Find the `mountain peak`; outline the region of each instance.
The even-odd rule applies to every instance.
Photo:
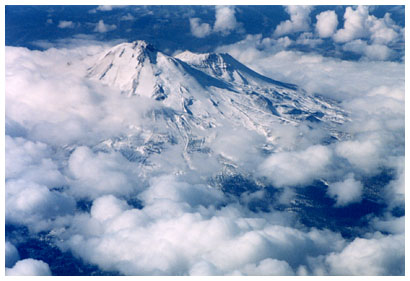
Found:
[[[246,66],[227,53],[205,53],[199,54],[188,51],[185,51],[175,56],[175,57],[208,74],[211,76],[220,78],[233,83],[242,85],[265,86],[270,86],[273,84],[280,87],[293,89],[296,90],[297,86],[292,84],[280,82],[259,74]]]
[[[98,79],[105,84],[116,86],[121,90],[129,93],[130,94],[135,94],[137,90],[137,81],[142,80],[138,77],[143,77],[148,71],[148,75],[151,78],[153,71],[152,66],[156,64],[159,56],[165,56],[157,50],[152,44],[142,40],[137,40],[133,42],[122,43],[111,48],[98,58],[93,66],[88,69],[88,76],[94,79]],[[151,88],[154,89],[156,85],[154,83]]]
[[[152,44],[147,42],[143,40],[136,40],[131,43],[133,49],[138,49],[150,51],[157,51],[157,50]]]
[[[219,53],[194,53],[190,51],[187,50],[175,56],[177,58],[185,62],[198,67],[206,67],[212,65],[216,65],[220,68],[227,68],[229,65],[226,60],[230,58],[234,59],[228,54],[224,53],[223,54]]]
[[[145,41],[141,40],[137,40],[130,43],[128,42],[117,45],[108,50],[105,54],[103,58],[107,57],[112,59],[117,58],[124,58],[121,60],[128,59],[134,59],[141,63],[147,56],[151,62],[155,63],[156,58],[156,54],[158,51],[153,45]]]

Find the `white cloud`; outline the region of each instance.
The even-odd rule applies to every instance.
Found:
[[[75,26],[74,22],[70,21],[59,21],[58,27],[62,29],[69,28],[74,28]]]
[[[71,191],[75,196],[93,198],[101,195],[108,194],[127,195],[138,190],[140,188],[139,184],[136,164],[128,161],[119,152],[105,153],[101,152],[93,153],[88,147],[80,146],[71,154],[68,163],[69,170],[73,177],[71,184]]]
[[[244,168],[244,170],[251,171],[259,164],[262,159],[260,152],[261,147],[266,143],[266,138],[250,130],[237,128],[233,129],[224,128],[223,130],[219,130],[211,147],[214,152],[223,156]]]
[[[113,7],[112,5],[101,5],[96,8],[96,9],[100,11],[110,11],[114,8]]]
[[[336,200],[336,207],[342,207],[352,203],[359,202],[361,199],[362,194],[363,186],[361,182],[354,179],[354,175],[352,173],[348,175],[344,181],[332,183],[329,185],[327,193]]]
[[[390,209],[391,208],[398,207],[402,207],[400,206],[404,205],[405,199],[405,167],[404,169],[405,163],[404,156],[400,156],[395,159],[396,165],[393,165],[396,171],[396,174],[394,178],[389,184],[387,187],[387,196]]]
[[[373,140],[358,141],[360,140],[350,140],[338,143],[335,150],[338,155],[347,159],[351,164],[360,169],[370,172],[377,168],[379,164],[380,154],[378,153],[380,144],[377,140],[371,141]]]
[[[214,32],[220,32],[224,35],[228,34],[233,30],[238,27],[238,24],[235,17],[235,7],[227,6],[217,6],[215,7],[216,11],[216,15],[215,16],[216,18],[213,29]]]
[[[115,9],[121,9],[129,7],[128,5],[101,5],[97,7],[98,10],[103,11],[109,11]]]
[[[404,271],[404,235],[384,236],[376,233],[375,237],[369,239],[357,238],[346,247],[342,252],[330,254],[326,259],[326,264],[330,265],[330,274],[335,275],[401,275]]]
[[[211,32],[212,31],[210,25],[206,23],[200,23],[200,19],[198,18],[191,18],[190,20],[190,24],[191,32],[195,37],[202,38],[208,36]]]
[[[257,264],[250,264],[246,265],[243,269],[234,271],[229,275],[233,275],[262,276],[289,276],[294,275],[294,272],[287,262],[269,258],[268,258],[261,261]]]
[[[130,208],[125,202],[118,199],[112,195],[105,195],[107,196],[100,197],[94,201],[90,212],[91,216],[101,222],[103,222],[107,220],[115,217],[119,215],[123,212]]]
[[[57,164],[51,159],[52,155],[52,151],[46,144],[39,142],[33,142],[26,140],[23,138],[13,138],[7,135],[5,144],[7,149],[5,158],[6,162],[5,169],[7,179],[24,179],[24,180],[46,185],[50,188],[64,185],[66,182],[64,177],[59,170]]]
[[[108,11],[112,11],[114,9],[119,9],[127,7],[127,5],[99,5],[98,7],[90,10],[89,13],[96,13],[98,11],[106,12]]]
[[[154,274],[167,275],[215,275],[233,274],[254,275],[277,274],[295,274],[291,266],[304,263],[307,255],[322,255],[341,250],[345,243],[339,234],[313,229],[306,232],[282,225],[289,223],[280,213],[268,213],[262,216],[250,213],[233,204],[218,209],[220,192],[201,185],[194,186],[180,181],[174,176],[165,176],[153,180],[151,185],[141,197],[144,207],[141,209],[133,209],[123,201],[111,196],[105,196],[95,200],[91,209],[91,214],[78,215],[73,221],[73,227],[65,233],[69,235],[64,243],[77,255],[105,270],[118,270],[125,275],[150,275]]]
[[[312,146],[302,151],[278,152],[273,154],[262,163],[259,168],[261,174],[272,180],[275,186],[279,187],[291,185],[308,184],[314,179],[318,179],[325,170],[326,166],[330,163],[332,154],[329,148],[319,145]]]
[[[61,173],[55,159],[51,159],[53,152],[46,144],[39,142],[32,142],[20,137],[14,138],[6,135],[6,188],[5,192],[6,196],[6,221],[10,223],[18,223],[28,226],[31,231],[39,231],[52,227],[53,222],[57,217],[68,215],[74,212],[75,206],[75,202],[73,198],[57,191],[52,191],[53,188],[61,188],[67,184],[64,175]]]
[[[335,11],[331,10],[327,11],[325,11],[321,13],[316,16],[317,21],[316,26],[316,30],[320,37],[323,38],[331,37],[334,33],[337,27],[338,23],[337,15],[336,15]]]
[[[110,25],[111,24],[105,24],[103,20],[99,20],[99,21],[96,25],[94,31],[96,32],[103,33],[115,30],[118,27],[114,24]]]
[[[199,38],[203,38],[213,33],[219,33],[224,36],[228,35],[233,31],[241,27],[241,24],[236,21],[235,12],[235,6],[230,6],[217,5],[215,8],[215,22],[212,28],[209,23],[202,23],[200,18],[189,18],[191,32],[195,37]]]
[[[18,251],[14,245],[8,241],[6,241],[5,246],[5,264],[6,268],[12,268],[15,264],[20,258]]]
[[[388,216],[384,218],[375,218],[375,219],[371,221],[372,226],[377,230],[385,233],[394,234],[404,234],[405,232],[405,216],[399,217],[394,217],[390,215],[386,215]]]
[[[300,35],[296,41],[297,44],[307,45],[311,47],[311,48],[315,48],[318,44],[319,45],[323,43],[323,40],[319,38],[316,38],[313,33],[307,32],[305,32],[301,34]],[[279,38],[282,39],[283,37]]]
[[[198,206],[202,205],[204,206],[217,205],[225,200],[221,191],[200,184],[196,185],[191,185],[185,182],[181,182],[176,176],[162,176],[162,177],[151,179],[151,187],[142,193],[140,196],[147,204],[153,205],[159,201],[164,201],[168,200],[174,202],[182,202],[187,203],[191,206]]]
[[[357,39],[370,39],[371,43],[379,45],[382,44],[389,44],[401,39],[402,38],[403,29],[396,25],[387,12],[383,18],[378,18],[369,14],[369,8],[366,6],[359,6],[355,9],[347,6],[344,16],[345,21],[344,23],[344,27],[336,32],[333,37],[334,40],[339,43],[345,43]]]
[[[129,13],[126,13],[128,14],[123,16],[119,19],[122,20],[127,21],[131,21],[135,19],[135,17]]]
[[[312,9],[312,6],[293,5],[288,7],[287,5],[286,10],[290,16],[290,20],[283,21],[277,26],[273,34],[278,37],[283,35],[302,31],[306,31],[310,29],[310,22],[309,15]]]
[[[6,182],[6,204],[5,206],[6,222],[22,224],[28,226],[31,231],[39,231],[48,230],[53,225],[53,220],[60,216],[71,215],[74,211],[76,206],[75,201],[73,198],[63,193],[56,191],[50,191],[47,187],[35,183],[22,180],[10,180]]]
[[[394,23],[394,22],[391,18],[389,13],[386,13],[383,19],[379,19],[373,16],[369,17],[371,18],[370,25],[369,29],[371,33],[371,39],[373,43],[380,44],[387,44],[396,41],[399,37],[402,32],[402,29]]]
[[[368,36],[368,32],[366,29],[366,21],[369,15],[368,7],[364,6],[358,6],[356,10],[348,6],[345,11],[344,18],[345,19],[344,26],[342,29],[337,30],[333,37],[334,40],[339,43],[343,43]]]
[[[387,46],[379,44],[376,44],[368,45],[365,41],[358,39],[347,43],[343,45],[343,50],[346,51],[350,51],[355,53],[360,54],[372,60],[387,60],[391,57],[392,53],[392,52]]]
[[[49,266],[44,262],[40,260],[30,259],[19,260],[12,268],[6,268],[5,275],[8,276],[50,276],[51,272]]]

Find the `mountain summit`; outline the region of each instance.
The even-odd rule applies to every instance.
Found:
[[[211,53],[197,54],[189,51],[185,51],[175,56],[177,58],[189,64],[199,70],[203,71],[211,76],[218,77],[226,81],[237,84],[260,86],[269,86],[273,84],[279,86],[293,89],[297,89],[296,85],[280,82],[261,75],[252,70],[235,59],[230,55],[226,53]]]

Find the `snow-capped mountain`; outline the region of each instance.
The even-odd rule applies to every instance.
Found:
[[[249,85],[261,87],[269,87],[273,84],[287,88],[293,89],[297,89],[296,85],[289,84],[277,81],[261,75],[255,72],[239,62],[227,53],[219,54],[211,53],[199,54],[193,53],[189,51],[185,51],[175,56],[177,58],[187,63],[195,68],[204,72],[211,76],[219,78],[237,85]]]
[[[184,157],[189,161],[189,153],[195,151],[210,152],[211,145],[217,134],[213,128],[245,128],[266,138],[269,150],[274,151],[281,148],[275,147],[276,137],[275,124],[290,124],[297,126],[303,123],[312,126],[319,123],[329,129],[329,137],[338,138],[337,126],[346,120],[346,115],[336,104],[319,97],[309,95],[295,85],[277,81],[259,74],[239,62],[227,54],[197,54],[186,51],[174,57],[166,55],[144,41],[134,41],[136,42],[119,44],[100,55],[87,70],[90,79],[97,80],[110,87],[118,89],[131,98],[138,96],[150,97],[158,102],[160,108],[151,112],[153,121],[165,123],[158,129],[153,129],[147,138],[128,137],[107,142],[111,148],[122,150],[126,149],[129,158],[137,159],[141,157],[145,159],[153,152],[160,152],[165,144],[182,144]]]

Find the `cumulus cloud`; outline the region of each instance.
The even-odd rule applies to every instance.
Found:
[[[29,182],[22,180],[10,180],[6,182],[6,207],[5,205],[6,222],[26,225],[30,230],[38,232],[38,231],[47,230],[52,226],[53,220],[61,216],[69,215],[74,212],[76,205],[75,200],[71,197],[63,193],[56,191],[51,191],[45,186],[40,185],[33,182]]]
[[[358,168],[362,169],[369,172],[377,168],[379,164],[379,160],[380,156],[378,152],[380,143],[376,140],[369,140],[361,141],[355,140],[353,141],[346,141],[338,143],[335,150],[338,155],[347,159],[350,163]]]
[[[66,182],[64,177],[59,170],[59,168],[55,162],[51,159],[52,155],[52,151],[46,144],[39,142],[33,142],[20,137],[14,138],[6,135],[6,142],[5,144],[7,148],[6,155],[6,178],[9,179],[25,179],[24,180],[46,185],[51,188],[55,187],[63,186]]]
[[[113,218],[117,216],[126,210],[130,208],[129,207],[125,202],[118,199],[112,195],[105,195],[107,196],[100,197],[93,202],[93,205],[90,212],[91,216],[97,220],[102,222],[109,219]]]
[[[118,27],[114,24],[110,25],[111,24],[105,24],[103,20],[99,20],[99,21],[96,25],[94,29],[95,32],[103,33],[115,30]]]
[[[387,60],[391,57],[392,53],[391,49],[383,45],[377,44],[371,44],[373,45],[366,46],[364,50],[364,53],[368,58],[378,60]]]
[[[322,12],[316,16],[317,22],[315,27],[317,32],[321,38],[324,38],[331,37],[334,33],[337,27],[338,23],[337,15],[336,15],[335,11],[331,10],[327,11]]]
[[[374,218],[371,223],[374,228],[378,231],[391,234],[404,234],[405,232],[405,216],[397,217],[395,217],[387,213],[386,217],[380,218]]]
[[[126,5],[99,5],[98,7],[90,10],[89,13],[96,13],[98,11],[104,12],[111,11],[114,9],[119,9],[127,7]]]
[[[312,146],[302,151],[278,152],[273,154],[260,165],[259,169],[261,174],[272,180],[275,186],[280,187],[291,185],[308,184],[313,180],[318,178],[324,171],[326,167],[331,161],[332,154],[330,149],[324,146],[316,145],[317,146]]]
[[[127,14],[121,17],[120,20],[129,21],[131,21],[135,19],[135,18],[132,14],[128,13]]]
[[[236,21],[235,12],[235,7],[231,6],[223,6],[219,5],[215,7],[215,22],[212,28],[209,23],[202,23],[200,18],[189,18],[191,32],[194,36],[199,38],[203,38],[213,33],[219,33],[225,36],[229,34],[234,30],[240,27],[240,24]]]
[[[83,73],[81,69],[74,67],[72,70],[67,63],[69,60],[64,63],[60,59],[64,60],[61,54],[56,53],[54,63],[65,65],[65,68],[53,69],[53,63],[50,64],[50,60],[42,61],[43,53],[39,57],[33,56],[29,56],[30,51],[23,49],[9,49],[9,54],[8,58],[16,58],[17,62],[25,57],[29,59],[30,63],[16,65],[16,67],[9,67],[7,71],[7,100],[6,119],[11,119],[18,123],[23,123],[27,120],[26,127],[35,138],[48,142],[53,141],[66,143],[79,137],[85,130],[82,114],[86,113],[87,108],[80,105],[87,100],[86,96],[89,92],[86,86],[78,80],[78,76],[69,74],[70,70],[78,71],[78,74]],[[62,109],[66,107],[66,102],[79,105],[82,109],[76,106],[71,112],[79,118],[73,118],[73,115],[69,116],[67,111]],[[32,70],[42,66],[42,72],[52,76],[45,77],[37,74]],[[22,91],[20,87],[31,87],[31,93],[36,93],[35,95]],[[65,79],[58,78],[63,70],[67,74]],[[61,134],[60,130],[61,126],[67,128],[65,134]],[[58,94],[66,92],[65,98]],[[36,108],[42,108],[41,114]],[[49,63],[44,66],[43,62]],[[78,98],[77,103],[73,100]],[[63,84],[67,82],[65,86]]]
[[[383,44],[385,45],[399,40],[402,29],[394,23],[389,14],[387,12],[383,18],[379,18],[369,14],[369,8],[366,6],[359,6],[355,9],[347,6],[344,16],[344,27],[336,32],[333,37],[334,40],[339,43],[346,43],[358,39],[370,39],[372,44]]]
[[[6,241],[5,246],[5,264],[6,268],[12,268],[20,258],[18,251],[14,245],[8,241]]]
[[[147,204],[155,204],[159,200],[169,200],[173,202],[183,202],[187,203],[191,206],[198,206],[202,205],[204,206],[217,205],[224,200],[223,194],[218,190],[200,184],[195,185],[191,185],[185,182],[180,181],[174,176],[165,175],[151,180],[151,187],[142,193],[140,196]]]
[[[344,16],[344,27],[336,32],[333,38],[336,42],[344,43],[356,39],[368,36],[368,32],[366,29],[366,21],[369,15],[368,7],[364,6],[359,6],[354,10],[353,8],[349,7],[346,8]]]
[[[49,268],[48,264],[40,260],[30,259],[19,260],[12,268],[6,268],[5,272],[6,276],[50,276],[51,274],[50,268]]]
[[[305,262],[306,254],[315,256],[329,253],[335,250],[342,250],[345,243],[340,235],[327,231],[312,230],[305,232],[286,226],[287,222],[277,213],[269,213],[262,217],[249,213],[244,217],[240,206],[230,205],[223,207],[217,207],[223,197],[220,192],[201,185],[192,186],[174,177],[167,176],[154,179],[145,193],[140,196],[144,206],[141,210],[132,208],[125,202],[110,195],[95,199],[89,215],[78,215],[65,243],[74,253],[106,270],[118,270],[122,273],[132,275],[160,274],[165,275],[182,275],[186,274],[197,275],[233,274],[252,275],[280,274],[294,275],[292,267]]]
[[[212,144],[212,148],[215,153],[219,154],[244,168],[244,170],[251,171],[258,165],[262,159],[260,150],[266,142],[266,138],[256,133],[246,129],[234,128],[236,129],[226,129],[218,131],[217,135]]]
[[[63,29],[68,28],[74,28],[75,26],[74,22],[70,21],[59,21],[58,27]]]
[[[296,41],[297,44],[307,45],[311,47],[311,48],[315,48],[318,44],[319,45],[323,43],[323,40],[319,38],[316,38],[313,33],[307,32],[305,32],[301,34],[300,35]]]
[[[211,32],[212,31],[210,25],[206,23],[200,23],[200,19],[198,18],[191,18],[190,20],[190,24],[191,32],[195,37],[202,38],[208,36]]]
[[[123,157],[119,152],[105,153],[103,152],[93,153],[88,147],[80,146],[72,153],[68,161],[68,168],[73,177],[71,184],[71,191],[75,196],[93,198],[105,194],[127,195],[139,189],[138,182],[137,166]]]
[[[259,275],[264,276],[285,276],[294,275],[294,272],[287,262],[273,259],[269,258],[261,261],[257,264],[249,264],[244,267],[242,271],[237,270],[233,272],[229,275],[242,275],[255,276]]]
[[[216,32],[220,32],[225,35],[228,34],[238,26],[238,24],[235,17],[235,8],[230,6],[217,6],[215,7],[216,11],[216,15],[215,16],[216,18],[213,29]]]
[[[315,48],[321,50],[324,37],[333,39],[337,56],[350,55],[345,52],[352,52],[367,60],[392,60],[403,59],[403,53],[399,50],[398,46],[403,44],[404,40],[404,29],[396,24],[388,12],[381,18],[371,15],[371,11],[368,6],[347,7],[344,16],[344,27],[337,30],[338,20],[336,13],[332,10],[322,12],[316,16],[315,32],[311,32],[309,15],[312,7],[296,6],[291,6],[286,9],[291,16],[291,19],[280,23],[277,27],[273,35],[277,39],[287,34],[291,34],[297,32],[301,33],[293,43],[297,45],[308,45],[312,50]],[[254,44],[263,46],[258,46],[258,50],[263,50],[270,49],[267,55],[272,55],[272,51],[277,52],[281,50],[288,50],[290,45],[291,47],[302,50],[308,56],[308,52],[305,47],[290,44],[284,45],[280,42],[271,38],[256,38],[261,35],[249,35],[242,41],[236,43],[237,45],[249,39],[255,40]],[[323,52],[330,51],[324,47]]]
[[[293,5],[291,6],[287,6],[285,9],[290,16],[290,20],[283,21],[277,26],[273,34],[278,37],[283,35],[302,31],[306,31],[310,29],[310,21],[309,17],[310,13],[313,8],[311,6]]]
[[[375,236],[369,239],[357,238],[339,253],[330,254],[326,259],[326,264],[328,264],[330,268],[330,274],[335,275],[401,275],[404,270],[404,244],[403,235],[392,235],[384,236],[380,234],[376,234]]]
[[[384,45],[380,44],[372,44],[370,45],[366,42],[360,39],[358,39],[347,43],[343,45],[343,50],[346,51],[350,51],[364,56],[372,60],[387,60],[391,57],[392,53],[391,49]]]
[[[55,161],[51,158],[53,154],[52,150],[45,144],[40,142],[32,142],[20,137],[14,138],[6,135],[6,145],[7,149],[6,158],[6,222],[22,224],[28,226],[30,230],[37,231],[45,230],[50,228],[54,220],[58,217],[68,215],[74,212],[75,206],[75,200],[69,196],[52,189],[61,188],[67,184],[66,180]]]
[[[331,183],[328,188],[328,194],[336,200],[336,207],[342,207],[352,203],[359,202],[362,194],[363,186],[361,182],[354,179],[354,175],[352,173],[347,176],[345,180],[340,182]]]
[[[395,159],[396,164],[394,165],[393,166],[395,170],[395,176],[393,180],[389,183],[387,190],[388,195],[387,196],[389,207],[390,208],[392,209],[396,207],[400,207],[404,205],[405,199],[405,181],[404,156],[400,156]]]
[[[371,20],[369,29],[371,33],[371,39],[373,43],[380,44],[387,44],[396,41],[399,37],[402,32],[401,28],[395,24],[391,17],[389,13],[386,13],[384,17],[381,20],[371,15]]]
[[[101,5],[96,8],[96,9],[100,11],[110,11],[114,8],[113,7],[112,5]]]

